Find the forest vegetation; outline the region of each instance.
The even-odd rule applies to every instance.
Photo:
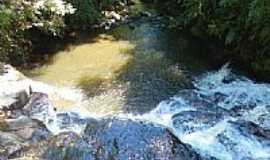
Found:
[[[165,0],[144,0],[145,3],[156,3],[162,14],[170,20],[168,27],[178,28],[179,30],[190,31],[195,35],[201,38],[212,46],[219,49],[208,55],[216,59],[235,62],[240,66],[260,78],[269,79],[270,67],[270,3],[266,0]],[[41,35],[52,39],[58,37],[63,37],[68,31],[76,29],[79,30],[92,28],[106,19],[104,11],[122,11],[132,1],[126,0],[30,0],[4,0],[0,2],[0,60],[15,65],[25,65],[27,62],[32,51]]]
[[[173,17],[171,25],[185,31],[188,30],[209,43],[213,43],[220,47],[222,52],[214,53],[210,56],[229,61],[230,60],[238,63],[238,66],[242,66],[251,72],[255,73],[258,77],[265,78],[269,78],[270,72],[270,3],[266,0],[173,0],[175,1],[169,0],[166,1],[160,0],[159,3],[163,12],[167,15]]]

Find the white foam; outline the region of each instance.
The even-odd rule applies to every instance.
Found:
[[[184,97],[176,96],[168,100],[162,102],[154,109],[150,112],[142,115],[124,114],[114,115],[120,119],[128,119],[136,121],[143,121],[148,122],[166,127],[177,137],[182,141],[189,144],[203,156],[211,156],[221,160],[235,160],[252,159],[256,160],[261,159],[265,160],[270,159],[270,142],[261,142],[253,135],[243,134],[239,128],[231,123],[240,120],[250,121],[255,123],[266,129],[270,129],[270,84],[259,84],[245,78],[233,75],[227,64],[216,72],[210,72],[195,80],[194,84],[197,93],[206,97],[214,98],[217,93],[224,95],[224,99],[219,100],[214,106],[223,108],[229,110],[236,106],[242,106],[244,110],[243,116],[234,117],[224,114],[225,117],[211,126],[206,126],[208,124],[192,122],[185,124],[194,127],[201,125],[203,129],[199,129],[191,132],[184,132],[173,124],[173,116],[184,111],[196,111],[196,107],[190,105]],[[71,111],[77,113],[83,118],[91,117],[99,119],[108,117],[108,115],[102,114],[89,113],[86,109],[81,107],[84,102],[82,93],[78,90],[74,89],[53,87],[40,82],[36,82],[25,78],[20,78],[22,75],[11,69],[11,71],[4,76],[0,77],[0,94],[4,93],[8,94],[20,89],[28,88],[30,84],[34,90],[49,94],[58,94],[63,97],[78,102],[76,107]],[[85,126],[81,125],[68,126],[67,128],[59,128],[59,124],[54,123],[48,127],[56,134],[65,131],[73,131],[82,132]],[[252,106],[250,110],[249,106]]]
[[[248,107],[248,105],[254,105],[256,108],[250,111],[248,108],[242,117],[235,118],[228,116],[216,124],[212,127],[192,132],[183,132],[172,124],[172,116],[186,110],[194,110],[193,106],[188,106],[188,103],[181,97],[175,97],[168,101],[161,102],[152,112],[134,118],[137,119],[148,121],[165,126],[171,130],[180,140],[193,146],[201,155],[214,157],[221,160],[240,160],[249,158],[254,160],[261,159],[270,159],[270,147],[269,142],[265,143],[260,142],[252,135],[245,135],[241,133],[239,129],[232,125],[227,121],[236,121],[239,119],[243,119],[247,121],[251,121],[256,123],[262,127],[269,127],[270,117],[269,105],[270,105],[270,84],[257,84],[245,78],[235,78],[227,82],[223,79],[233,76],[230,69],[228,67],[228,63],[219,70],[220,71],[208,73],[194,81],[194,85],[197,89],[197,93],[209,97],[214,97],[217,92],[227,97],[219,102],[218,102],[217,106],[222,107],[226,109],[230,109],[241,104],[244,107]],[[199,124],[189,122],[188,126],[195,127]],[[219,136],[224,136],[225,138],[224,142],[220,142]],[[260,120],[265,113],[264,125]],[[177,101],[179,105],[173,105]]]
[[[84,98],[84,95],[83,95],[81,90],[73,88],[62,87],[58,87],[49,85],[42,82],[32,80],[26,77],[15,69],[9,65],[5,65],[5,68],[7,68],[7,73],[4,73],[6,74],[0,76],[0,96],[5,96],[12,95],[18,92],[23,90],[28,91],[30,86],[34,92],[39,92],[47,94],[51,97],[61,98],[64,99],[77,102],[82,102]]]

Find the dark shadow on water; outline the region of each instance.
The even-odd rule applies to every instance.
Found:
[[[132,57],[126,65],[117,71],[115,79],[113,81],[104,79],[104,77],[87,77],[80,82],[79,87],[83,89],[88,97],[96,96],[114,87],[123,86],[125,87],[124,98],[124,112],[139,113],[144,113],[149,111],[156,107],[161,101],[173,96],[179,91],[184,88],[192,88],[191,77],[209,68],[206,55],[207,51],[203,43],[188,34],[166,28],[166,23],[162,17],[154,16],[152,17],[144,17],[131,23],[119,26],[110,31],[106,32],[106,34],[111,35],[116,39],[113,40],[126,40],[135,45],[135,48],[124,50],[122,54],[126,54]],[[84,44],[94,43],[101,32],[90,33],[85,32],[81,33],[76,33],[75,37],[70,37],[59,43],[55,43],[51,50],[39,53],[40,54],[49,53],[46,58],[39,62],[39,65],[47,65],[53,62],[53,57],[58,51],[73,50],[72,46],[76,46]],[[43,44],[47,45],[46,40]]]
[[[188,88],[192,87],[191,80],[191,76],[199,73],[210,67],[206,63],[204,54],[207,50],[204,46],[195,39],[187,34],[181,33],[165,28],[160,25],[163,23],[158,21],[159,17],[147,19],[127,25],[112,31],[111,34],[120,39],[129,40],[137,46],[132,50],[126,52],[133,55],[133,59],[118,73],[117,81],[121,84],[127,84],[127,90],[125,93],[125,112],[140,113],[144,113],[149,111],[156,107],[161,101],[173,96],[179,91],[184,88]]]
[[[161,54],[156,51],[144,51],[144,53],[139,53],[135,55],[132,61],[123,69],[119,73],[117,80],[120,83],[126,83],[127,89],[124,95],[125,97],[125,112],[140,113],[144,113],[149,111],[156,107],[159,102],[172,96],[177,93],[178,90],[188,85],[186,80],[185,74],[169,61],[164,58]]]
[[[35,36],[31,36],[30,38],[33,44],[33,49],[27,62],[27,66],[22,67],[25,70],[30,70],[45,65],[49,65],[53,63],[53,58],[58,52],[63,51],[71,51],[75,47],[83,44],[94,43],[95,43],[97,39],[96,39],[102,31],[101,29],[97,29],[95,30],[91,30],[75,31],[67,33],[66,33],[64,37],[56,37],[50,36],[37,30],[34,30],[30,32]]]
[[[83,81],[80,86],[89,97],[97,96],[103,92],[105,92],[111,88],[116,88],[119,86],[124,86],[124,99],[123,111],[125,112],[138,114],[150,111],[158,105],[162,101],[177,94],[181,89],[194,87],[192,85],[192,76],[199,74],[211,67],[208,62],[206,54],[207,50],[204,43],[186,33],[182,33],[176,30],[167,29],[164,25],[164,18],[156,16],[154,17],[145,17],[125,25],[121,25],[105,33],[113,36],[117,40],[126,40],[135,45],[135,48],[124,50],[122,54],[126,54],[132,57],[127,64],[114,74],[118,76],[109,84],[104,79],[91,79]]]

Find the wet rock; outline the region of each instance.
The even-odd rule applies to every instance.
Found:
[[[222,120],[223,120],[224,117],[225,116],[219,113],[215,113],[204,111],[185,111],[174,115],[172,118],[173,123],[174,127],[181,131],[181,133],[186,134],[188,134],[197,131],[207,129],[213,126]]]
[[[47,149],[43,154],[42,157],[47,160],[67,160],[65,159],[72,160],[94,160],[95,158],[93,154],[91,153],[93,152],[91,146],[84,141],[76,134],[72,132],[66,132],[68,133],[63,133],[56,136],[50,139],[48,144]]]
[[[17,109],[22,109],[27,102],[28,102],[29,98],[28,93],[24,90],[20,91],[15,95],[16,102],[10,106],[8,107],[12,110]]]
[[[20,90],[22,91],[18,91],[18,92],[11,95],[7,95],[1,96],[0,94],[0,110],[6,114],[6,116],[13,116],[18,114],[18,112],[17,111],[22,109],[27,102],[28,102],[29,98],[28,93],[24,90]],[[12,114],[14,115],[9,115]]]
[[[245,134],[247,136],[251,135],[256,136],[256,138],[262,141],[266,142],[266,140],[270,142],[270,130],[265,129],[256,124],[252,122],[239,120],[240,121],[234,122],[229,122],[241,131],[241,133]]]
[[[5,128],[2,129],[2,131],[12,133],[18,136],[24,140],[32,140],[37,141],[41,139],[46,139],[50,134],[50,133],[43,124],[37,121],[33,120],[28,117],[24,116],[21,116],[16,119],[6,119],[4,120],[5,124]]]
[[[16,135],[11,133],[5,132],[0,131],[0,159],[6,160],[8,159],[15,154],[21,150],[26,145],[23,143],[23,139]]]
[[[55,115],[55,109],[51,103],[49,99],[47,94],[35,92],[31,96],[28,103],[23,107],[23,113],[33,119],[35,119],[45,123],[47,123],[50,119],[51,118],[53,119]]]
[[[68,159],[85,160],[99,159],[132,160],[148,159],[163,160],[197,160],[201,158],[187,145],[182,143],[177,139],[166,129],[159,126],[126,120],[107,119],[99,120],[89,119],[87,127],[83,135],[79,136],[72,132],[63,133],[51,138],[48,142],[46,149],[43,153],[42,157],[47,160],[64,160]]]
[[[210,103],[212,102],[205,97],[202,97],[202,95],[194,90],[182,90],[184,91],[180,91],[177,95],[177,97],[180,97],[184,99],[188,105],[196,108],[201,108],[199,107],[207,108],[211,108],[216,104]]]
[[[243,120],[250,121],[256,124],[265,129],[270,130],[270,106],[268,105],[261,105],[263,106],[258,106],[251,110],[249,110],[246,112],[242,112],[242,114],[240,118]]]
[[[65,113],[58,113],[56,117],[57,121],[57,126],[58,126],[60,131],[72,131],[79,134],[82,133],[86,126],[88,122],[88,119],[82,118],[79,114],[72,112],[69,112]]]
[[[261,128],[257,125],[251,122],[244,121],[240,120],[235,120],[237,121],[227,121],[229,122],[223,124],[227,127],[215,133],[217,133],[215,140],[216,138],[215,145],[217,148],[212,149],[217,153],[220,153],[220,156],[217,154],[213,156],[218,157],[223,157],[221,155],[225,155],[229,158],[226,159],[233,159],[240,160],[244,159],[251,160],[258,160],[256,159],[268,160],[270,151],[269,149],[270,143],[268,134],[270,132]],[[221,159],[225,159],[223,158],[218,158]],[[222,150],[219,149],[222,148]]]
[[[21,116],[15,119],[4,119],[0,121],[0,160],[6,160],[10,158],[16,158],[21,156],[25,154],[32,145],[39,144],[41,141],[46,140],[51,136],[51,133],[47,130],[45,126],[39,122],[31,119],[25,116]]]
[[[95,121],[95,120],[90,121],[85,131],[84,138],[92,147],[96,153],[94,154],[100,159],[111,159],[124,160],[129,159],[133,160],[144,159],[169,160],[186,160],[199,159],[196,153],[188,146],[182,143],[178,140],[167,130],[159,126],[155,126],[148,124],[126,120],[106,119],[108,120]]]
[[[237,105],[231,108],[230,111],[231,115],[236,116],[241,116],[246,113],[246,112],[251,110],[255,108],[257,106],[253,104],[248,104],[250,105]]]
[[[223,96],[225,95],[219,94],[218,94],[214,97],[209,97],[193,90],[183,90],[179,92],[176,97],[183,99],[186,108],[190,108],[190,110],[205,111],[209,112],[216,113],[229,116],[231,114],[230,111],[224,108],[218,106],[217,101],[218,98],[223,99]]]
[[[206,95],[204,95],[195,91],[191,91],[193,90],[190,91],[182,92],[181,96],[183,96],[184,93],[185,95],[185,99],[188,103],[190,105],[196,108],[206,108],[204,109],[211,108],[216,108],[217,104],[217,99],[216,95],[215,97],[210,97]]]
[[[216,94],[215,92],[213,96],[212,99],[213,97],[212,101],[213,101],[217,104],[224,101],[228,96],[222,93],[218,92]]]

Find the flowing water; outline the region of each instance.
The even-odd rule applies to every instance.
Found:
[[[108,33],[100,35],[95,39],[85,41],[81,44],[71,45],[68,50],[62,51],[55,55],[52,62],[32,71],[32,78],[59,86],[67,86],[81,90],[84,99],[79,102],[73,101],[88,111],[81,109],[76,110],[74,104],[70,105],[69,112],[54,113],[54,122],[46,123],[49,129],[56,134],[63,131],[70,130],[79,132],[85,128],[87,117],[102,119],[113,116],[119,119],[148,122],[164,126],[170,130],[179,140],[190,145],[205,158],[214,158],[222,160],[270,160],[270,84],[259,84],[241,76],[232,73],[228,64],[217,71],[209,71],[209,66],[200,58],[194,56],[193,52],[203,52],[203,47],[196,41],[168,30],[161,25],[163,19],[159,17],[151,17],[131,24],[118,27]],[[171,59],[172,53],[178,59]],[[64,117],[69,117],[68,121]]]
[[[79,37],[75,43],[71,43],[63,50],[61,50],[49,58],[49,61],[40,67],[24,72],[33,79],[47,83],[60,87],[67,87],[81,89],[89,103],[85,106],[90,112],[100,114],[131,113],[144,113],[149,111],[155,107],[160,101],[174,95],[181,88],[188,86],[190,82],[189,78],[191,74],[201,71],[208,67],[202,58],[196,58],[194,53],[199,52],[203,55],[203,49],[196,40],[184,34],[180,34],[161,25],[164,20],[161,16],[150,17],[142,18],[129,24],[119,26],[108,32],[97,34],[93,39],[93,35],[87,33]],[[68,109],[72,107],[74,102],[68,102],[61,100],[59,106],[65,106],[58,109]]]
[[[210,72],[198,78],[193,82],[195,89],[183,90],[177,95],[160,103],[157,107],[149,113],[145,114],[140,117],[151,122],[161,124],[167,127],[182,141],[191,145],[203,155],[206,157],[214,157],[223,160],[245,160],[243,159],[265,160],[270,159],[270,145],[269,132],[265,132],[266,136],[260,130],[270,130],[270,85],[266,84],[257,84],[248,79],[234,75],[230,71],[226,64],[223,68],[216,72]]]

